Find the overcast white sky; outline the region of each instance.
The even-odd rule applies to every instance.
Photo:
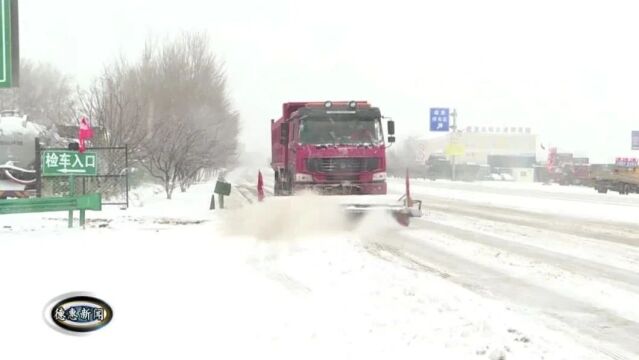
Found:
[[[214,48],[226,65],[232,99],[242,117],[242,141],[250,151],[265,150],[270,146],[269,118],[278,118],[283,101],[368,99],[397,121],[399,140],[408,135],[428,135],[428,112],[430,107],[456,107],[462,128],[468,125],[531,126],[543,142],[582,155],[590,155],[593,161],[612,161],[615,156],[639,156],[630,151],[630,130],[639,130],[639,60],[637,6],[633,1],[472,1],[357,1],[351,0],[295,1],[281,0],[259,1],[233,0],[224,1],[172,0],[20,0],[21,51],[24,58],[53,63],[84,85],[118,54],[136,56],[148,34],[163,35],[186,30],[205,30],[210,34]]]

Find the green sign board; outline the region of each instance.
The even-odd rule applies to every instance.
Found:
[[[0,88],[18,87],[19,83],[19,47],[18,24],[18,0],[0,0]]]
[[[225,182],[217,181],[215,186],[214,193],[225,196],[229,196],[231,191],[231,184]]]
[[[42,176],[97,176],[97,158],[95,152],[90,152],[80,153],[76,151],[64,150],[44,150],[42,154],[41,162],[42,166]]]

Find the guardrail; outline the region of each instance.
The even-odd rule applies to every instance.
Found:
[[[85,210],[101,211],[102,203],[101,194],[97,193],[86,195],[59,197],[50,197],[38,198],[18,199],[4,200],[0,201],[0,215],[5,214],[30,213],[46,212],[69,211],[69,217],[68,222],[69,228],[73,227],[73,211],[80,210],[80,225],[85,226]]]

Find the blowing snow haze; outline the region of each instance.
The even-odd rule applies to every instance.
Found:
[[[634,42],[639,26],[635,20],[634,4],[622,2],[576,3],[569,1],[512,2],[508,1],[385,2],[328,0],[320,3],[276,0],[267,2],[249,1],[206,2],[194,0],[174,1],[113,0],[106,2],[75,0],[31,0],[20,2],[21,50],[23,58],[52,63],[84,86],[99,73],[103,66],[121,55],[125,57],[137,56],[149,35],[161,37],[187,30],[207,31],[211,37],[213,49],[226,66],[230,95],[241,115],[243,133],[240,138],[248,151],[266,151],[269,145],[269,120],[281,115],[280,104],[287,101],[368,99],[379,105],[398,122],[398,141],[409,135],[428,136],[428,110],[431,106],[457,108],[460,126],[527,126],[537,133],[542,143],[591,158],[592,162],[610,162],[617,156],[630,156],[630,131],[638,127],[639,111],[636,106],[639,56]]]
[[[5,10],[20,2],[20,86],[0,91],[0,359],[341,359],[614,360],[639,358],[639,151],[631,151],[632,130],[639,148],[639,59],[637,9],[629,2],[520,1],[224,0],[0,0]],[[13,11],[0,11],[6,29],[15,26]],[[10,86],[12,78],[0,68],[0,86]],[[95,331],[91,336],[64,336],[69,331]],[[458,128],[451,131],[445,119],[455,114]],[[86,141],[86,151],[74,151],[75,140]]]

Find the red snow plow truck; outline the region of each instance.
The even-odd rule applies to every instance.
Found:
[[[386,170],[386,147],[382,125],[383,116],[378,108],[372,106],[366,101],[325,102],[292,102],[284,103],[282,117],[277,120],[271,120],[272,150],[272,166],[275,175],[274,192],[276,196],[291,195],[302,190],[308,190],[321,194],[352,195],[387,195]],[[344,205],[349,211],[359,214],[375,208],[389,209],[403,224],[412,216],[421,216],[421,202],[410,199],[407,178],[406,185],[406,193],[400,200],[399,204],[383,204],[359,201]],[[389,144],[394,142],[394,123],[390,118],[387,122]]]

